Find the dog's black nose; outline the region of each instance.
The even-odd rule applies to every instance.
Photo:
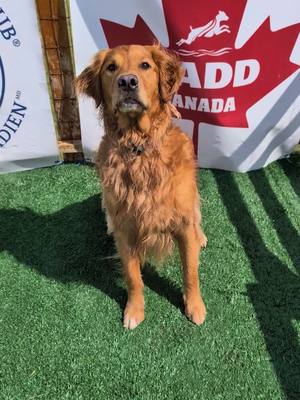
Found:
[[[130,74],[128,75],[123,75],[118,78],[118,87],[123,90],[126,91],[134,91],[138,86],[138,79],[136,75]]]

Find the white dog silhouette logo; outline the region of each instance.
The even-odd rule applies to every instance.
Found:
[[[228,24],[220,24],[224,21],[228,21],[229,19],[228,15],[223,11],[219,11],[215,18],[211,20],[205,25],[198,27],[194,28],[190,25],[190,31],[186,39],[182,38],[176,43],[178,47],[184,44],[190,45],[193,42],[198,38],[202,37],[209,38],[219,35],[226,32],[229,33],[231,32]],[[218,56],[225,53],[228,53],[231,48],[227,47],[217,50],[212,50],[200,49],[196,51],[178,50],[181,55],[193,55],[197,57],[203,56],[205,55]]]

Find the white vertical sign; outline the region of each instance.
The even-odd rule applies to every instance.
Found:
[[[22,170],[45,166],[54,164],[59,158],[55,129],[48,90],[35,4],[35,0],[0,0],[0,173]]]

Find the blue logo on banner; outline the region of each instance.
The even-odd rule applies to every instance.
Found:
[[[5,79],[3,63],[1,57],[0,55],[0,109],[3,101],[5,89]]]

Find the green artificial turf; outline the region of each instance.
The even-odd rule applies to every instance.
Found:
[[[199,171],[204,229],[208,237],[208,247],[202,252],[200,272],[203,293],[208,312],[206,323],[199,328],[189,323],[182,312],[180,266],[177,252],[161,270],[148,267],[143,272],[145,284],[146,320],[134,331],[124,331],[121,321],[126,294],[119,270],[119,261],[114,258],[115,251],[112,239],[107,236],[104,217],[101,212],[98,182],[93,169],[87,166],[68,165],[0,176],[0,399],[58,399],[139,399],[225,400],[244,399],[300,399],[300,277],[300,167],[297,161],[285,160],[271,165],[264,170],[243,174],[206,170]]]

